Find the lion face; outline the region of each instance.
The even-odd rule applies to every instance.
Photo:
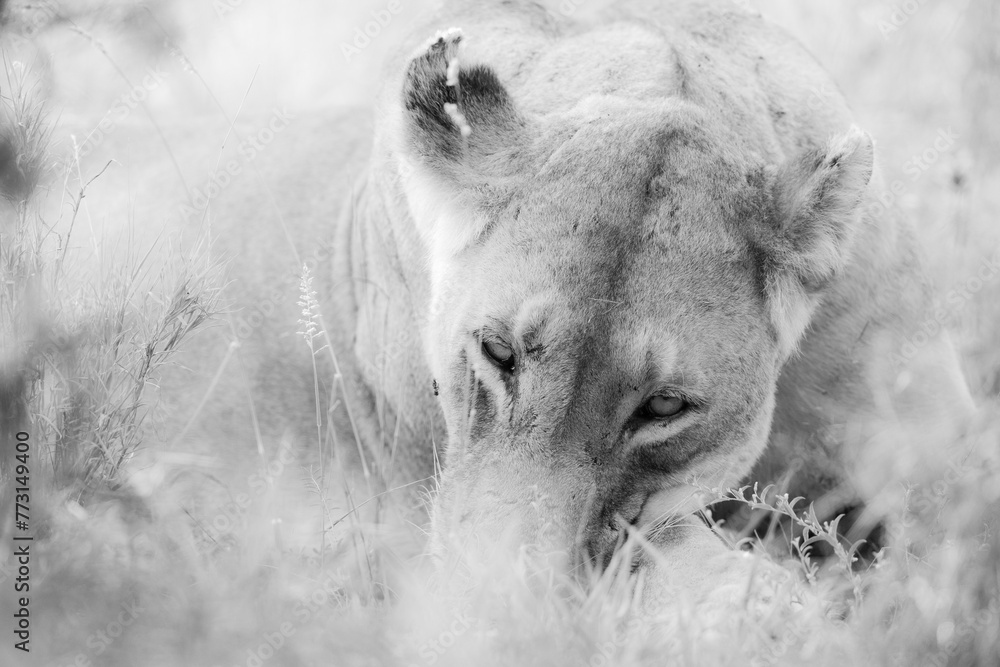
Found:
[[[778,372],[802,333],[819,295],[846,259],[856,208],[871,171],[871,141],[858,131],[784,165],[769,166],[694,105],[674,100],[644,101],[591,97],[568,111],[530,118],[522,115],[490,68],[463,68],[457,60],[460,35],[441,38],[411,64],[404,87],[404,145],[401,152],[411,213],[429,252],[432,296],[424,346],[449,432],[445,469],[434,514],[433,544],[440,553],[483,556],[527,544],[564,559],[565,565],[606,561],[627,525],[644,528],[688,514],[696,507],[695,487],[736,483],[766,446]]]
[[[692,476],[707,484],[736,481],[766,444],[779,353],[749,255],[725,232],[724,201],[692,201],[676,173],[661,173],[664,151],[676,154],[698,151],[674,145],[676,138],[657,140],[654,125],[622,145],[619,125],[597,122],[561,145],[559,159],[546,165],[501,209],[479,239],[444,262],[435,284],[427,349],[450,434],[446,476],[438,513],[448,531],[496,533],[495,521],[507,529],[525,519],[526,503],[541,504],[569,534],[586,536],[588,552],[604,552],[616,542],[619,520],[633,523],[679,507],[665,507],[649,499],[664,489],[675,489]],[[593,165],[622,176],[624,182],[603,182]],[[530,542],[538,527],[523,526],[521,537]]]

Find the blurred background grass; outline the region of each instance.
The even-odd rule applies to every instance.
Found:
[[[74,357],[70,375],[82,380],[127,368],[113,383],[72,385],[89,399],[76,412],[105,415],[77,433],[141,447],[149,425],[131,420],[133,407],[155,402],[156,365],[142,376],[144,343],[193,333],[183,327],[216,307],[209,273],[162,245],[165,213],[156,207],[164,191],[203,181],[218,161],[218,144],[192,155],[180,147],[190,126],[213,123],[221,140],[232,117],[263,117],[280,107],[294,113],[368,105],[379,87],[381,60],[437,3],[399,0],[400,11],[358,52],[346,57],[344,49],[388,2],[300,0],[283,4],[249,0],[79,0],[63,3],[6,1],[4,8],[5,99],[20,87],[52,113],[49,176],[148,75],[158,77],[143,103],[115,118],[114,146],[128,149],[108,166],[100,150],[82,160],[74,181],[47,183],[45,196],[53,216],[86,206],[70,252],[44,289],[61,293],[62,317],[88,319],[78,335],[105,342],[92,357]],[[470,631],[453,609],[426,600],[385,607],[384,581],[371,573],[378,531],[354,524],[327,552],[314,533],[292,546],[290,536],[329,519],[328,501],[297,464],[281,463],[281,447],[228,472],[245,482],[258,466],[274,465],[283,485],[252,494],[250,510],[238,505],[240,488],[189,452],[168,480],[155,479],[158,468],[133,478],[131,487],[93,483],[98,492],[81,493],[80,486],[41,477],[36,492],[49,548],[39,551],[36,652],[27,662],[5,642],[0,651],[2,664],[68,665],[279,664],[432,664],[597,664],[608,654],[627,664],[654,664],[656,644],[615,642],[616,615],[609,605],[575,616],[552,602],[506,609],[500,624]],[[982,262],[1000,248],[1000,11],[992,0],[902,2],[747,0],[750,5],[794,33],[832,74],[857,112],[858,123],[874,135],[886,182],[900,181],[897,201],[926,239],[928,265],[943,294],[963,288],[968,295],[947,323],[962,353],[971,387],[985,404],[1000,395],[1000,279],[970,284]],[[881,664],[977,664],[996,640],[996,537],[982,536],[984,514],[997,509],[998,479],[985,469],[962,477],[939,516],[950,538],[943,548],[917,555],[930,565],[889,564],[866,584],[880,591],[851,624],[816,628],[783,622],[784,634],[766,625],[689,627],[680,637],[686,664],[741,664],[750,645],[764,663]],[[28,212],[4,203],[5,280],[29,280],[32,256],[53,257],[30,232],[11,240],[11,224],[29,228]],[[126,631],[106,642],[100,637],[132,602],[143,608]],[[5,292],[8,325],[32,295],[27,288],[15,299]],[[283,646],[267,659],[259,648],[280,634]],[[52,409],[62,398],[44,393],[33,408]],[[457,646],[444,653],[431,644],[447,636]],[[738,641],[719,641],[720,628],[741,633]],[[995,444],[996,426],[985,425],[979,436]],[[145,484],[158,490],[151,498],[129,491]],[[487,654],[476,641],[495,648],[499,632],[503,653]],[[420,585],[403,577],[393,595]],[[291,622],[295,637],[282,635],[282,624]],[[3,594],[0,609],[8,617],[9,595]],[[211,508],[194,518],[184,508]],[[610,635],[610,654],[598,647]]]

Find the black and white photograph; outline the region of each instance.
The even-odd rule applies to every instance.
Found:
[[[0,0],[0,667],[997,667],[1000,663],[1000,2],[990,0]]]

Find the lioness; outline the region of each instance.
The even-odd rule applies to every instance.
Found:
[[[393,343],[373,322],[420,333],[421,347],[393,361],[387,399],[405,424],[440,411],[447,429],[444,470],[433,513],[432,548],[443,556],[459,547],[466,558],[493,553],[501,542],[569,554],[568,564],[607,560],[628,524],[642,530],[695,509],[690,481],[709,486],[735,485],[773,443],[762,464],[770,473],[796,456],[800,472],[791,490],[825,497],[832,512],[880,494],[894,474],[891,451],[867,443],[892,419],[940,427],[970,404],[952,347],[941,337],[913,352],[906,344],[932,302],[907,222],[877,202],[882,188],[870,136],[853,126],[849,109],[821,68],[786,34],[729,2],[631,3],[608,12],[599,25],[580,24],[525,2],[461,10],[435,23],[448,29],[417,50],[385,88],[365,192],[340,222],[352,260],[340,283],[375,280],[379,289],[354,289],[354,355],[363,362]],[[659,539],[681,555],[700,530],[690,526]],[[423,452],[429,468],[429,432],[415,429],[401,448]]]
[[[330,422],[340,455],[388,489],[430,478],[444,464],[432,510],[431,550],[443,559],[472,563],[532,545],[567,570],[608,561],[625,532],[655,531],[654,541],[683,575],[697,580],[703,556],[723,548],[703,522],[684,520],[698,509],[696,486],[727,486],[748,478],[766,481],[793,467],[790,491],[823,500],[828,514],[882,495],[908,466],[877,438],[884,425],[902,422],[927,432],[948,430],[971,404],[954,352],[946,337],[910,344],[932,301],[911,229],[898,213],[879,204],[882,187],[870,136],[854,126],[846,104],[822,69],[786,34],[729,1],[668,0],[617,4],[592,25],[523,1],[458,6],[432,21],[392,64],[375,117],[374,140],[344,125],[335,141],[330,119],[294,119],[257,161],[277,201],[257,189],[225,189],[212,204],[213,233],[237,254],[233,335],[256,345],[246,359],[257,411],[215,410],[218,432],[280,434],[284,424],[297,428],[304,444],[316,433],[310,353],[294,333],[294,282],[275,298],[273,275],[264,272],[289,235],[301,243],[298,256],[283,255],[281,272],[295,272],[312,257],[332,258],[317,284],[337,363],[331,386]],[[211,381],[218,400],[241,405],[248,393],[222,373]],[[280,222],[245,227],[246,220],[271,219],[274,205],[283,213]],[[297,156],[290,167],[270,158],[288,150]],[[210,378],[216,364],[193,365]],[[347,151],[342,134],[355,135]]]

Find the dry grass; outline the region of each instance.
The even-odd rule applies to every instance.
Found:
[[[234,477],[199,453],[167,447],[156,465],[136,466],[133,461],[151,441],[158,383],[179,356],[226,309],[219,268],[205,253],[180,252],[165,237],[154,244],[127,236],[113,242],[93,233],[74,243],[82,228],[95,229],[84,201],[104,176],[72,168],[47,175],[48,122],[28,77],[8,61],[2,125],[19,169],[3,183],[10,196],[0,221],[0,409],[5,443],[15,430],[29,430],[35,446],[31,516],[38,540],[35,544],[32,653],[28,657],[0,644],[0,663],[42,665],[433,665],[688,665],[805,664],[1000,665],[1000,416],[993,413],[1000,386],[1000,284],[988,283],[975,290],[947,323],[961,346],[984,415],[958,443],[929,443],[963,453],[947,470],[925,469],[904,487],[908,512],[889,528],[890,543],[871,563],[859,564],[850,545],[798,504],[773,493],[740,494],[749,507],[774,517],[775,531],[739,544],[783,565],[791,579],[760,578],[734,605],[680,599],[659,618],[636,618],[633,583],[594,575],[586,591],[576,582],[555,579],[533,559],[495,565],[481,591],[458,604],[429,585],[425,561],[405,555],[419,549],[421,532],[374,522],[390,510],[392,492],[359,484],[346,498],[338,465],[303,464],[293,451],[331,446],[317,398],[316,440],[285,439],[270,449],[260,443]],[[885,41],[870,10],[852,1],[831,28],[815,10],[777,1],[767,4],[828,62],[879,143],[888,179],[904,179],[908,187],[900,203],[935,247],[929,263],[945,291],[964,284],[996,244],[998,140],[984,110],[1000,93],[996,77],[995,10],[974,0],[957,9],[927,4]],[[325,370],[336,365],[308,277],[303,276],[301,345],[313,354],[317,397]],[[929,145],[938,126],[956,127],[962,139],[911,182],[905,161]],[[44,219],[32,204],[40,182],[54,182],[65,202],[59,220]],[[1,472],[0,554],[10,545],[11,470],[7,458]],[[902,424],[882,444],[903,456],[929,446]],[[11,559],[0,558],[0,617],[12,617]],[[945,66],[919,67],[928,43],[947,45]],[[836,34],[854,34],[846,52]],[[908,72],[887,84],[885,72]],[[349,35],[354,15],[337,32]],[[833,557],[815,558],[821,544]]]

